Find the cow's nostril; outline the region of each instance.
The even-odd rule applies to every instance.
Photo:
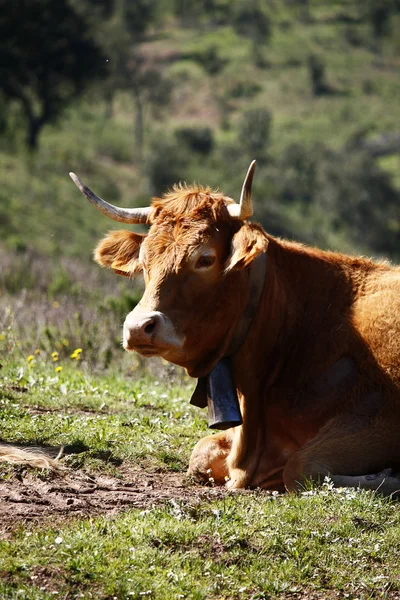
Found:
[[[152,320],[149,324],[148,323],[144,329],[144,332],[149,335],[154,331],[156,323],[155,324],[155,319],[153,322]]]

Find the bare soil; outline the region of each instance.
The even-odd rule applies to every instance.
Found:
[[[46,522],[53,525],[70,517],[81,517],[113,513],[130,508],[147,508],[163,501],[171,500],[190,502],[198,502],[223,496],[228,492],[223,488],[214,488],[195,484],[182,473],[169,472],[163,473],[150,473],[144,470],[127,468],[122,464],[119,477],[98,476],[79,471],[68,471],[62,474],[47,473],[43,476],[33,469],[22,469],[0,482],[0,539],[9,536],[20,523],[40,524]]]

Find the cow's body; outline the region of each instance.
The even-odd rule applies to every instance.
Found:
[[[234,359],[235,374],[243,416],[244,426],[201,440],[192,455],[190,472],[201,474],[210,468],[211,456],[216,453],[219,459],[214,468],[214,478],[221,481],[228,476],[234,487],[259,486],[269,489],[296,487],[296,482],[308,477],[344,475],[356,476],[375,473],[389,467],[400,468],[400,269],[365,259],[324,252],[268,237],[267,278],[259,310],[246,340]],[[368,480],[373,484],[380,478]]]
[[[112,232],[97,246],[96,261],[128,275],[144,270],[146,290],[141,302],[127,317],[124,327],[124,347],[147,356],[159,355],[186,368],[189,374],[196,377],[206,375],[226,353],[249,299],[249,275],[254,259],[266,253],[266,273],[261,298],[247,334],[233,357],[234,374],[243,420],[243,425],[202,439],[193,450],[189,470],[191,474],[239,488],[247,486],[294,490],[308,478],[320,479],[329,474],[336,485],[359,485],[391,494],[400,488],[400,480],[386,470],[400,467],[400,269],[388,264],[326,252],[271,237],[258,226],[247,223],[249,213],[219,193],[198,187],[176,189],[160,200],[156,198],[145,217],[151,226],[147,237],[125,231]],[[81,189],[94,204],[93,194],[77,180]],[[250,196],[248,176],[241,197]]]

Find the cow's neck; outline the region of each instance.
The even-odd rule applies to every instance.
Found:
[[[267,261],[266,254],[262,253],[254,260],[249,270],[248,291],[248,298],[247,303],[232,334],[225,356],[230,357],[234,356],[239,350],[244,343],[257,313],[264,289],[266,276],[266,267]]]
[[[269,246],[267,255],[268,267],[268,273],[257,308],[242,344],[238,348],[233,357],[235,379],[239,392],[246,393],[249,384],[252,388],[267,384],[266,380],[273,381],[275,377],[275,372],[279,366],[277,349],[280,344],[280,338],[285,337],[285,331],[289,329],[286,292],[282,286],[279,275],[279,270],[274,260],[275,250]]]
[[[363,274],[356,275],[357,265],[347,258],[304,247],[299,244],[284,244],[271,237],[268,250],[268,279],[259,304],[259,308],[243,345],[239,350],[234,360],[235,376],[239,391],[247,395],[249,384],[252,389],[257,382],[265,389],[279,381],[287,380],[297,387],[310,375],[310,365],[314,367],[316,373],[325,366],[324,361],[347,350],[348,318],[358,279]],[[320,338],[322,333],[324,337],[324,344]]]
[[[346,317],[350,312],[354,291],[355,280],[354,271],[355,265],[347,264],[338,256],[334,259],[330,256],[295,244],[286,246],[271,237],[268,249],[268,275],[258,310],[244,343],[233,359],[234,375],[239,397],[243,425],[232,430],[232,450],[229,456],[229,465],[233,478],[245,486],[250,484],[254,473],[259,469],[268,444],[272,444],[268,456],[274,456],[274,449],[279,448],[273,434],[275,423],[268,424],[269,409],[272,405],[278,407],[287,403],[294,390],[300,390],[307,380],[314,380],[323,370],[347,351],[348,323]],[[278,451],[275,463],[267,464],[265,468],[279,467],[281,459]]]

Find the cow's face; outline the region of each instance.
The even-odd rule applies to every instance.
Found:
[[[177,187],[161,199],[154,199],[150,208],[142,209],[119,209],[100,199],[73,174],[71,176],[79,188],[94,206],[114,220],[131,223],[145,222],[151,226],[147,235],[124,231],[112,231],[96,248],[95,258],[99,264],[112,268],[116,273],[129,276],[142,272],[146,286],[143,298],[125,320],[123,331],[123,345],[127,351],[136,351],[145,356],[160,356],[187,369],[190,375],[199,376],[208,373],[225,352],[248,297],[248,268],[257,255],[266,250],[267,238],[261,227],[247,222],[252,213],[251,187],[255,166],[253,161],[245,179],[239,204],[217,192],[201,187]]]
[[[126,318],[123,330],[123,345],[126,350],[138,352],[145,356],[161,356],[167,360],[185,367],[191,375],[198,375],[209,370],[227,344],[247,300],[247,268],[258,254],[266,248],[266,236],[258,226],[230,219],[226,206],[231,201],[221,195],[189,188],[153,202],[152,226],[146,236],[126,231],[114,231],[101,241],[95,252],[95,258],[101,265],[113,268],[117,273],[131,275],[142,272],[146,286],[142,300]]]

